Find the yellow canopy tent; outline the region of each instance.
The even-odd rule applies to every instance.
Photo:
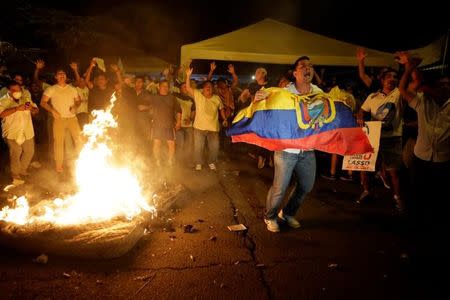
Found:
[[[357,46],[352,44],[340,41],[317,34],[271,19],[265,19],[259,22],[232,32],[191,44],[183,45],[181,49],[181,65],[192,59],[200,59],[250,62],[280,64],[292,64],[300,55],[308,55],[315,65],[341,66],[355,66],[357,63],[355,55]],[[366,60],[366,66],[379,66],[394,65],[393,54],[370,49],[366,49],[368,56]]]
[[[161,73],[164,69],[169,67],[170,63],[156,57],[148,55],[135,55],[137,56],[122,57],[123,69],[128,73]]]

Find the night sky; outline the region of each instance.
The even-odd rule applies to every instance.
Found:
[[[1,31],[0,40],[11,42],[20,47],[37,47],[57,51],[63,44],[65,56],[88,55],[93,52],[106,55],[121,55],[137,51],[159,56],[174,63],[178,63],[180,46],[225,33],[256,22],[268,17],[321,34],[361,45],[386,51],[415,48],[424,46],[446,32],[449,27],[449,14],[438,1],[427,1],[421,6],[411,6],[411,2],[377,1],[358,2],[350,1],[233,1],[165,1],[111,0],[107,1],[93,0],[67,1],[63,2],[20,0],[2,4],[7,13],[3,13],[0,21]]]

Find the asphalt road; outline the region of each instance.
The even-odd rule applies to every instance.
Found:
[[[47,264],[35,264],[32,259],[42,253],[24,254],[4,247],[0,248],[0,299],[99,299],[103,298],[160,299],[414,299],[440,299],[445,287],[436,281],[429,268],[422,268],[420,262],[427,259],[417,254],[416,238],[405,219],[392,214],[389,192],[378,187],[376,200],[359,207],[353,203],[360,192],[359,183],[331,182],[318,178],[314,190],[307,198],[297,217],[301,221],[302,229],[291,229],[283,224],[280,234],[268,232],[262,219],[266,194],[271,182],[272,169],[257,170],[255,162],[245,155],[223,158],[216,173],[206,170],[197,173],[191,169],[178,167],[170,171],[157,171],[159,180],[166,181],[169,187],[174,184],[184,184],[189,193],[169,211],[158,216],[143,239],[126,256],[106,261],[85,260],[50,256]],[[32,176],[33,184],[38,185],[54,173],[44,167]],[[226,226],[243,223],[249,230],[241,232],[230,232]],[[194,232],[185,233],[185,225],[193,225]],[[65,185],[56,185],[59,189]],[[6,196],[2,194],[1,202]]]

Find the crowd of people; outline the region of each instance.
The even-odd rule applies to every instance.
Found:
[[[334,78],[326,79],[323,72],[317,73],[308,56],[302,56],[294,62],[292,69],[279,76],[276,82],[270,81],[267,70],[261,67],[256,69],[253,83],[241,84],[234,66],[230,63],[227,76],[212,82],[216,64],[212,61],[207,79],[200,83],[190,78],[194,71],[189,65],[164,70],[159,81],[152,81],[146,76],[124,74],[118,66],[113,64],[107,72],[100,70],[94,58],[82,75],[76,62],[69,63],[70,71],[60,67],[55,70],[53,84],[42,79],[41,74],[46,67],[43,60],[36,61],[34,74],[29,80],[22,74],[11,74],[4,83],[0,95],[0,117],[2,121],[2,135],[9,151],[10,171],[14,186],[25,183],[30,166],[39,167],[39,160],[51,159],[56,173],[64,173],[70,164],[70,151],[75,158],[83,143],[81,128],[92,120],[91,111],[108,108],[113,93],[118,98],[112,111],[119,123],[118,134],[123,145],[136,154],[151,155],[155,166],[159,168],[172,168],[177,165],[186,165],[199,172],[205,167],[216,171],[220,148],[229,145],[229,139],[223,133],[230,125],[237,112],[253,102],[264,98],[262,90],[275,85],[299,96],[328,90],[336,86],[354,95],[349,104],[360,126],[367,120],[382,121],[378,170],[375,174],[387,189],[392,189],[395,209],[400,213],[405,213],[405,202],[410,202],[416,209],[420,200],[430,194],[437,195],[442,191],[450,162],[450,98],[449,77],[418,72],[417,67],[421,60],[403,52],[397,58],[404,71],[399,81],[399,71],[387,67],[372,75],[367,74],[364,62],[367,55],[363,49],[357,49],[359,81],[365,86],[363,90],[356,85],[341,84],[348,81]],[[274,180],[267,197],[265,219],[268,231],[279,232],[278,219],[284,220],[290,227],[297,228],[301,226],[295,216],[307,194],[312,190],[316,177],[316,155],[313,149],[288,149],[272,152],[256,146],[248,146],[248,154],[256,160],[255,167],[263,168],[267,165],[274,167]],[[344,172],[338,177],[338,156],[334,154],[329,157],[331,163],[321,175],[330,180],[354,180],[355,173]],[[416,201],[404,199],[405,192],[400,183],[401,168],[408,168]],[[369,173],[360,171],[361,195],[355,202],[362,203],[372,196]],[[281,209],[282,202],[292,178],[295,178],[296,185],[285,207]],[[36,142],[44,151],[33,160]]]

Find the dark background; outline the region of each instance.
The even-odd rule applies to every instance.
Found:
[[[176,0],[156,1],[131,0],[125,1],[112,0],[46,1],[19,0],[2,3],[3,11],[0,20],[0,41],[12,43],[17,48],[38,48],[45,51],[46,59],[55,63],[76,59],[86,63],[91,56],[130,56],[136,54],[147,54],[154,55],[174,64],[179,62],[180,48],[183,44],[195,42],[247,26],[268,17],[321,34],[367,47],[392,52],[398,50],[412,49],[425,46],[448,31],[449,25],[448,11],[440,1],[424,1],[419,5],[404,1],[333,1],[329,0],[315,1],[233,1],[180,1]],[[44,54],[31,51],[27,56],[32,60]]]

